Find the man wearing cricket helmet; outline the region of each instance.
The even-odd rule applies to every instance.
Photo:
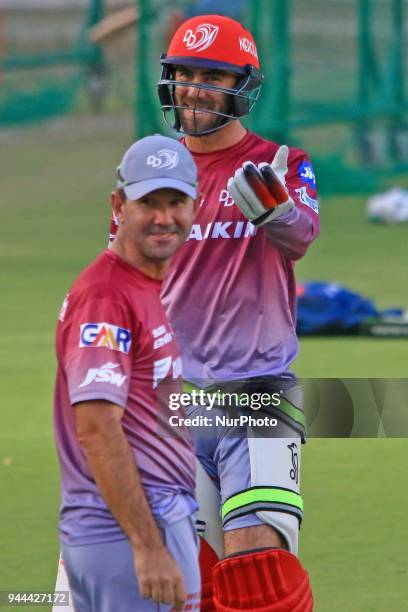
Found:
[[[241,407],[239,397],[279,394],[280,402],[267,402],[255,416],[273,415],[279,424],[275,427],[218,427],[196,436],[196,453],[210,477],[219,485],[225,556],[212,570],[214,597],[202,602],[202,610],[250,610],[303,612],[312,610],[312,595],[307,573],[297,558],[298,532],[304,510],[299,487],[300,445],[306,435],[300,388],[290,368],[298,353],[294,262],[302,257],[320,230],[314,173],[305,151],[268,141],[246,130],[239,120],[253,110],[263,80],[255,40],[240,23],[221,15],[206,15],[189,19],[177,30],[162,61],[162,74],[157,88],[166,122],[181,134],[198,167],[202,201],[189,238],[174,260],[164,286],[163,300],[182,351],[184,379],[201,388],[237,391],[236,415],[252,413],[251,404]],[[192,407],[190,415],[209,414],[206,407],[198,404]],[[212,408],[212,415],[225,413],[225,407]]]

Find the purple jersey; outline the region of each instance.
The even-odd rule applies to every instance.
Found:
[[[165,526],[173,524],[195,511],[197,506],[194,498],[195,466],[193,451],[187,436],[173,436],[163,431],[167,418],[168,404],[159,401],[161,381],[172,382],[172,392],[181,391],[181,362],[172,332],[160,301],[161,282],[147,276],[125,262],[112,251],[104,251],[77,279],[65,301],[59,317],[56,340],[58,365],[54,408],[56,440],[62,474],[62,503],[60,519],[61,538],[64,543],[74,545],[113,541],[126,537],[101,496],[91,475],[75,432],[75,417],[73,404],[89,400],[106,400],[123,407],[123,429],[131,447],[152,512],[159,524]]]
[[[314,174],[309,160],[302,150],[291,148],[289,152],[286,186],[296,204],[295,208],[260,228],[255,228],[244,216],[227,192],[227,181],[245,161],[250,160],[257,164],[263,161],[271,162],[280,146],[249,132],[239,143],[229,148],[209,153],[192,153],[197,165],[203,198],[188,241],[175,256],[163,286],[162,298],[182,352],[183,372],[186,379],[196,381],[235,380],[257,376],[286,376],[298,352],[298,343],[296,335],[296,292],[294,270],[294,261],[302,257],[319,231],[318,207]]]

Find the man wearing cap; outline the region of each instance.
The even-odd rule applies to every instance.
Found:
[[[166,428],[166,394],[160,391],[166,383],[174,392],[181,385],[181,365],[177,346],[159,298],[163,278],[172,256],[189,235],[195,211],[197,194],[197,174],[192,156],[184,146],[169,138],[156,135],[137,141],[126,153],[118,170],[118,188],[112,195],[112,208],[120,225],[112,245],[79,275],[64,301],[57,326],[56,343],[58,365],[54,409],[56,442],[61,469],[62,495],[60,526],[62,553],[76,612],[136,612],[182,610],[187,600],[190,610],[199,610],[200,585],[195,528],[195,459],[189,438],[185,435],[173,436]]]
[[[294,267],[319,233],[318,205],[313,167],[304,151],[268,141],[245,129],[240,120],[254,108],[263,80],[256,44],[250,32],[235,20],[219,15],[203,15],[184,22],[174,35],[162,60],[162,74],[157,88],[166,123],[184,136],[182,141],[193,156],[198,168],[202,200],[189,239],[173,260],[163,287],[162,299],[181,348],[184,378],[209,392],[226,389],[244,394],[262,393],[282,396],[278,405],[272,402],[257,413],[275,416],[279,427],[260,430],[256,427],[243,428],[240,436],[229,426],[219,426],[212,436],[196,435],[196,453],[206,470],[220,488],[225,555],[213,569],[214,600],[203,601],[202,610],[238,610],[293,612],[306,612],[312,609],[312,596],[307,574],[297,557],[298,533],[304,508],[300,492],[300,447],[306,434],[300,389],[290,367],[299,351],[296,333],[296,291]],[[196,406],[191,415],[210,414],[209,407]],[[212,408],[212,414],[222,414],[222,407]],[[199,299],[199,308],[192,305],[193,299]]]

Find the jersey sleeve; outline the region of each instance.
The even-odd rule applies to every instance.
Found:
[[[79,402],[94,400],[106,400],[125,408],[127,404],[129,383],[132,369],[132,355],[136,342],[137,328],[131,312],[120,302],[114,301],[108,297],[94,297],[90,296],[85,302],[73,308],[61,334],[62,349],[61,354],[62,365],[66,378],[70,401],[72,405]]]
[[[286,258],[294,260],[300,259],[306,252],[309,246],[317,236],[320,230],[319,211],[315,175],[310,161],[305,152],[291,148],[288,161],[288,170],[285,178],[286,182],[286,187],[295,204],[294,208],[264,226],[270,240]]]

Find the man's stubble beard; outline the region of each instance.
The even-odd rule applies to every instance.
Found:
[[[163,262],[168,259],[172,258],[182,245],[187,239],[188,233],[178,228],[174,233],[175,235],[173,239],[171,243],[162,246],[158,245],[154,246],[146,243],[140,245],[140,249],[144,257],[152,262]],[[175,237],[178,240],[174,240]]]
[[[184,110],[178,110],[179,117],[181,126],[184,132],[191,135],[199,137],[207,134],[201,134],[201,133],[221,126],[224,120],[224,117],[212,114],[205,110],[195,111],[198,114],[194,115],[194,110],[191,116],[186,116]]]

